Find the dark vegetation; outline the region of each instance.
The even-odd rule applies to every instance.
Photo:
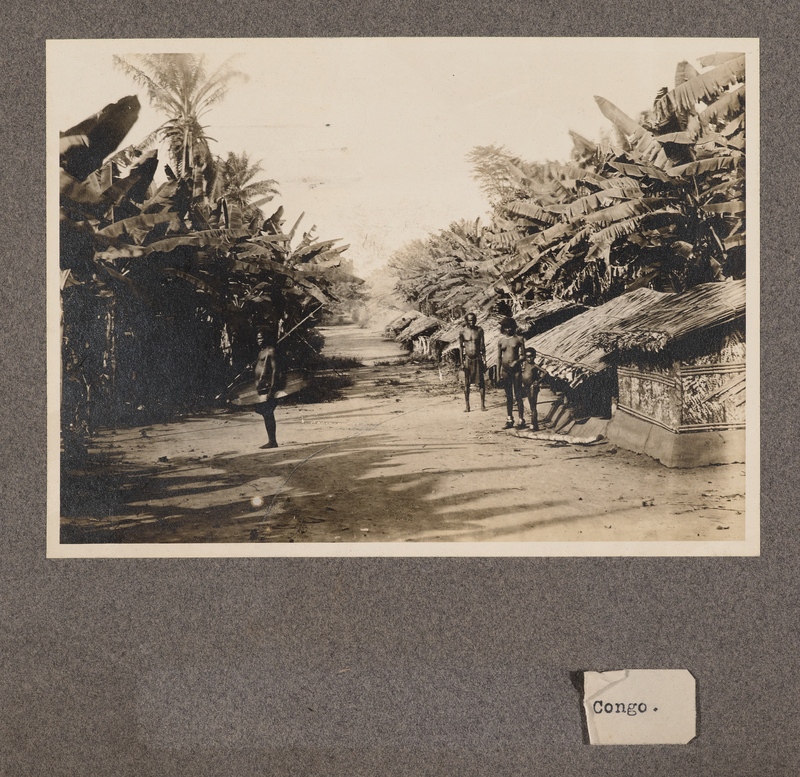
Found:
[[[315,238],[312,230],[297,237],[301,215],[288,229],[281,207],[267,217],[261,209],[278,192],[275,180],[255,180],[263,170],[244,153],[215,156],[201,119],[210,108],[223,99],[232,83],[246,78],[227,62],[209,74],[205,57],[188,54],[162,54],[115,60],[146,92],[151,104],[166,117],[163,124],[137,143],[118,150],[137,122],[140,106],[137,96],[126,97],[61,133],[60,248],[63,364],[62,421],[63,452],[67,461],[85,459],[86,438],[94,426],[149,423],[212,405],[257,353],[255,330],[266,326],[280,339],[280,355],[288,367],[325,367],[319,352],[324,341],[314,328],[327,308],[337,301],[335,288],[360,287],[360,281],[341,268],[341,253],[348,247]],[[168,159],[160,161],[154,142],[166,146]],[[155,183],[160,168],[164,182]]]

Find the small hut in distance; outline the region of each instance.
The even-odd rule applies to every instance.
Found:
[[[594,342],[609,353],[608,360],[617,366],[618,400],[616,411],[607,429],[608,438],[622,447],[650,455],[670,467],[686,467],[745,461],[745,282],[739,280],[703,284],[682,293],[668,295],[599,334]]]

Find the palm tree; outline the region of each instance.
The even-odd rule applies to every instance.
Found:
[[[208,143],[211,139],[200,121],[210,108],[225,97],[233,80],[247,78],[244,74],[232,68],[230,58],[208,75],[206,55],[180,53],[166,54],[130,55],[126,58],[114,56],[113,63],[145,89],[153,107],[167,116],[167,120],[140,145],[158,138],[166,143],[178,177],[189,177],[195,165],[203,166],[213,162]]]
[[[255,218],[264,219],[260,206],[272,200],[274,195],[278,194],[277,181],[272,179],[256,181],[252,180],[262,172],[261,161],[251,163],[248,155],[245,151],[240,154],[229,152],[226,159],[218,158],[217,165],[218,184],[221,196],[225,197],[228,203],[236,205],[241,210],[244,221],[249,222]]]

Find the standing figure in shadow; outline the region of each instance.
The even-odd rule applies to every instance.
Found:
[[[523,396],[522,387],[522,364],[524,360],[525,340],[518,332],[517,325],[514,319],[510,317],[506,317],[501,321],[500,328],[501,335],[497,343],[497,354],[498,382],[503,386],[506,398],[507,420],[504,429],[514,428],[513,411],[516,402],[519,416],[518,429],[525,428]]]
[[[254,410],[263,417],[268,438],[268,442],[260,447],[264,449],[277,448],[275,412],[278,401],[275,395],[279,389],[281,376],[276,353],[276,338],[274,332],[268,328],[260,328],[257,333],[256,338],[260,349],[254,369],[256,384],[256,390],[260,396],[264,395],[264,400],[255,405]]]
[[[471,312],[465,315],[465,326],[459,331],[459,349],[464,377],[464,394],[466,407],[464,412],[470,412],[470,388],[472,384],[476,384],[480,392],[481,410],[486,412],[485,399],[485,385],[484,374],[486,361],[484,331],[481,327],[477,326],[477,315]]]

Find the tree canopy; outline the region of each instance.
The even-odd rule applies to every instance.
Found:
[[[481,232],[483,291],[453,306],[447,294],[465,268],[448,254],[436,252],[441,235],[405,247],[391,263],[399,275],[398,290],[410,303],[425,304],[425,312],[447,318],[461,314],[466,307],[492,306],[502,297],[520,309],[533,300],[559,298],[595,306],[641,286],[677,292],[705,282],[745,276],[745,55],[722,53],[699,59],[700,72],[684,61],[676,66],[674,88],[659,90],[652,105],[634,120],[602,96],[594,98],[599,109],[613,127],[610,136],[594,142],[571,131],[573,150],[570,160],[559,162],[526,162],[502,146],[477,147],[467,156],[474,175],[491,202],[491,221]],[[424,285],[414,285],[420,267],[425,267]]]

